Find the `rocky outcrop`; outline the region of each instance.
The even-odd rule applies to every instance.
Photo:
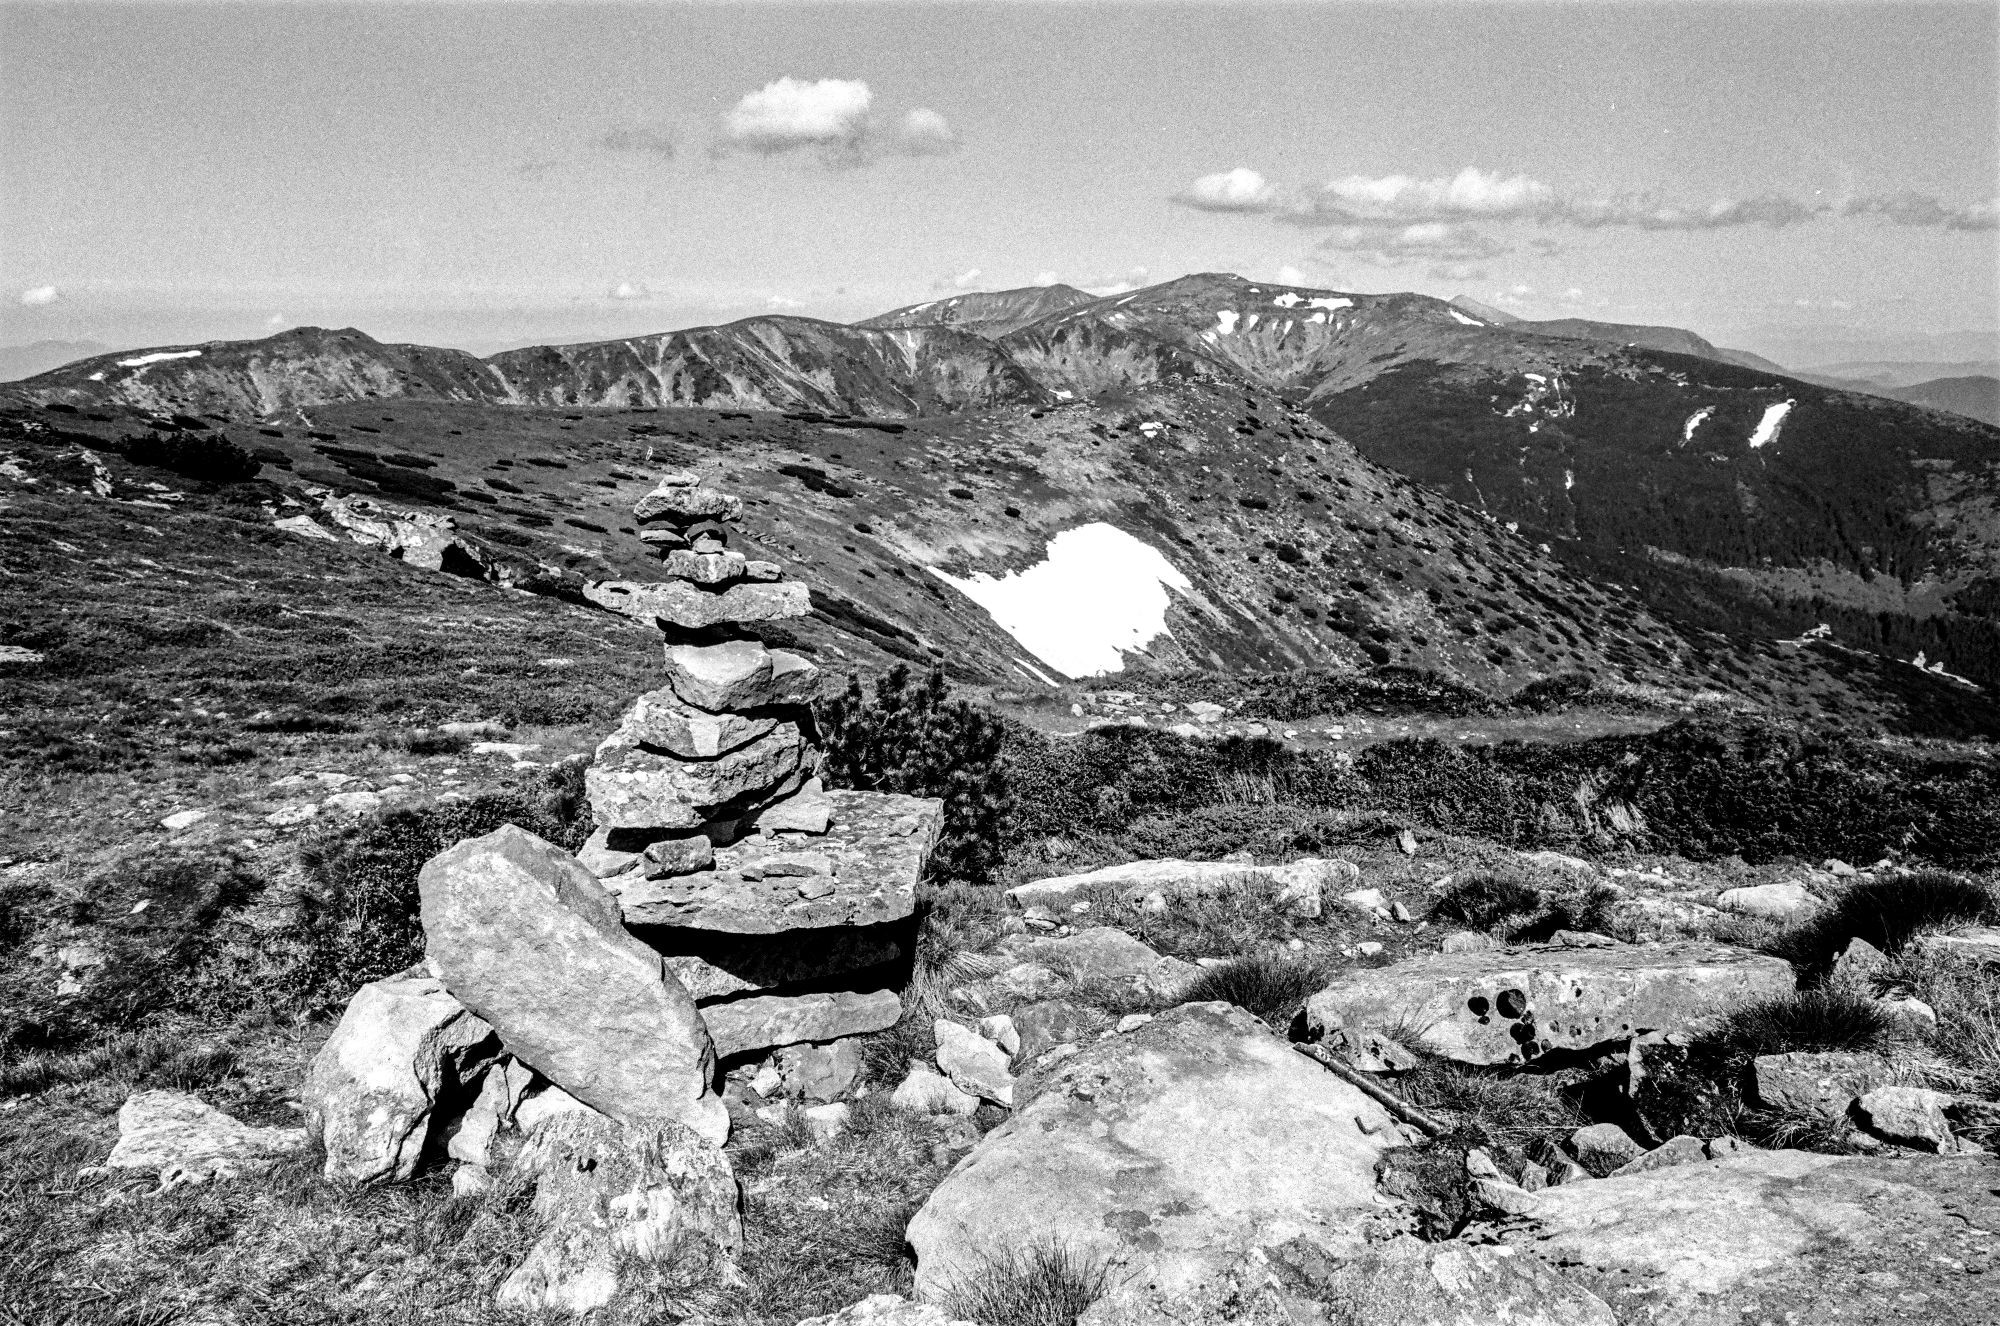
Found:
[[[1412,1028],[1431,1051],[1468,1064],[1520,1064],[1555,1049],[1581,1050],[1655,1031],[1686,1031],[1759,999],[1785,994],[1795,988],[1792,970],[1785,961],[1711,943],[1686,942],[1657,945],[1593,947],[1549,946],[1429,955],[1382,968],[1348,970],[1307,1002],[1307,1019],[1314,1036]]]
[[[309,1133],[325,1148],[325,1178],[347,1184],[406,1180],[413,1174],[430,1137],[434,1108],[496,1054],[500,1046],[493,1027],[465,1007],[437,978],[427,975],[404,975],[371,983],[358,990],[311,1065],[303,1095]]]
[[[709,1087],[715,1061],[708,1034],[691,998],[667,970],[661,956],[624,930],[614,898],[569,854],[510,824],[484,837],[463,841],[427,863],[420,876],[423,921],[431,963],[451,991],[502,1031],[508,1050],[578,1098],[622,1123],[675,1119],[717,1144],[727,1136],[727,1112]]]
[[[105,1163],[111,1170],[137,1170],[156,1174],[162,1188],[263,1173],[276,1161],[301,1150],[308,1142],[305,1129],[249,1126],[186,1093],[162,1089],[134,1092],[118,1110],[119,1138]]]
[[[1061,1063],[944,1181],[910,1223],[907,1238],[918,1253],[917,1296],[935,1302],[995,1258],[1024,1255],[1053,1241],[1108,1268],[1113,1301],[1200,1293],[1217,1284],[1248,1251],[1283,1245],[1307,1230],[1349,1223],[1375,1206],[1374,1165],[1398,1139],[1393,1121],[1377,1102],[1305,1058],[1250,1015],[1221,1003],[1178,1006],[1128,1034],[1097,1042]]]

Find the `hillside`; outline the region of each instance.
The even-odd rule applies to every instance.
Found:
[[[1988,375],[1939,378],[1884,392],[1895,399],[1961,415],[1990,424],[2000,425],[2000,378]]]
[[[926,326],[948,326],[993,339],[1068,309],[1092,301],[1097,297],[1067,285],[1055,284],[994,292],[975,292],[908,306],[855,323],[861,328],[888,329]]]

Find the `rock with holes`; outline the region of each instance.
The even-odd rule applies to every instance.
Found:
[[[1427,955],[1379,968],[1351,967],[1307,1002],[1308,1026],[1323,1038],[1336,1031],[1415,1029],[1425,1048],[1460,1062],[1479,1065],[1520,1064],[1552,1049],[1581,1050],[1651,1032],[1687,1032],[1750,1003],[1791,992],[1795,982],[1788,962],[1712,943],[1690,942],[1608,948],[1547,946]]]
[[[1194,1301],[1218,1290],[1240,1261],[1310,1232],[1347,1227],[1377,1208],[1375,1169],[1393,1134],[1391,1117],[1374,1100],[1293,1049],[1250,1014],[1220,1002],[1174,1007],[1133,1032],[1088,1045],[1019,1095],[1013,1117],[986,1136],[932,1194],[907,1228],[918,1257],[917,1294],[936,1302],[995,1258],[1022,1258],[1055,1242],[1109,1275],[1105,1312],[1162,1298]]]
[[[302,1094],[308,1131],[325,1148],[325,1178],[345,1185],[406,1180],[414,1173],[433,1126],[433,1113],[440,1100],[497,1055],[500,1045],[493,1026],[472,1012],[435,977],[425,974],[391,977],[365,985],[351,999],[340,1022],[313,1060]]]
[[[637,1263],[701,1264],[722,1275],[742,1246],[739,1188],[723,1152],[681,1124],[657,1120],[630,1126],[590,1113],[570,1111],[551,1117],[528,1136],[515,1163],[516,1172],[535,1178],[534,1212],[543,1222],[545,1231],[498,1291],[499,1304],[524,1311],[558,1311],[579,1314],[603,1307],[629,1291]]]
[[[628,616],[688,630],[700,630],[717,625],[784,620],[808,616],[813,611],[808,586],[798,581],[741,583],[717,592],[676,580],[653,583],[626,581],[592,581],[585,584],[582,592],[587,600]]]
[[[245,1124],[183,1091],[149,1090],[132,1093],[118,1110],[119,1137],[105,1164],[113,1170],[138,1170],[156,1174],[163,1188],[262,1173],[278,1160],[302,1150],[307,1144],[306,1130],[299,1128],[257,1127]]]
[[[715,1055],[693,999],[665,967],[661,956],[623,928],[616,900],[572,855],[511,824],[460,843],[426,863],[420,874],[421,912],[430,962],[450,991],[499,1030],[509,1052],[582,1101],[624,1123],[666,1119],[686,1124],[717,1144],[727,1136],[727,1112],[711,1088]]]

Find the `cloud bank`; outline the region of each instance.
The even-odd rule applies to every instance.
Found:
[[[18,298],[19,304],[24,307],[46,307],[57,303],[62,297],[60,290],[54,285],[43,285],[22,290]]]

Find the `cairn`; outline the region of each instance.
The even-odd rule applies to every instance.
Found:
[[[576,856],[513,825],[455,844],[426,865],[419,880],[427,957],[417,967],[362,987],[315,1061],[304,1090],[309,1132],[325,1149],[327,1178],[350,1184],[404,1181],[440,1150],[456,1162],[455,1189],[482,1192],[507,1173],[536,1179],[544,1235],[499,1290],[500,1302],[525,1309],[590,1310],[619,1293],[626,1261],[683,1259],[696,1245],[727,1261],[742,1242],[735,1179],[721,1150],[735,1111],[782,1096],[829,1102],[851,1091],[862,1060],[855,1038],[901,1019],[918,879],[943,825],[939,800],[825,789],[811,706],[819,674],[807,659],[760,641],[747,627],[809,614],[808,588],[726,546],[742,502],[675,472],[636,505],[645,543],[662,554],[665,581],[591,583],[592,600],[656,624],[664,636],[666,685],[636,698],[585,774],[596,830]]]

